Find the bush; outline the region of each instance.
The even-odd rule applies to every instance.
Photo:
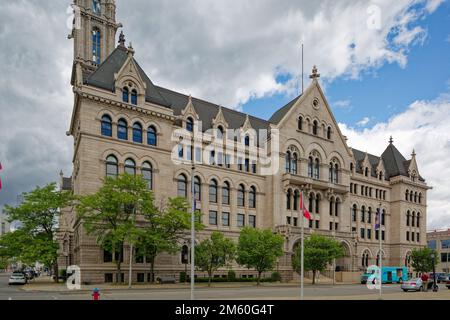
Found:
[[[182,283],[186,282],[187,278],[186,272],[180,272],[180,278],[179,282]]]
[[[278,272],[273,272],[270,279],[274,282],[278,282],[281,281],[281,274]]]
[[[229,269],[227,278],[229,282],[234,282],[236,279],[236,275],[235,271],[231,270],[230,271]]]

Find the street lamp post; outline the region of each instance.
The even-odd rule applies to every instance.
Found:
[[[435,259],[436,257],[434,253],[432,253],[431,256],[432,260],[433,272],[433,292],[437,292],[438,291],[438,287],[436,283],[436,279],[435,264]]]

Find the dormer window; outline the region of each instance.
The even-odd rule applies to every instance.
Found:
[[[137,92],[134,88],[131,93],[131,104],[136,105],[137,105]]]
[[[217,129],[217,139],[223,139],[223,137],[224,131],[222,126],[219,126]]]
[[[365,177],[369,177],[369,169],[367,166],[365,169]]]
[[[122,101],[126,103],[129,103],[129,89],[126,87],[125,86],[122,90]]]
[[[190,116],[188,119],[187,117],[186,124],[186,130],[190,132],[193,132],[194,130],[194,121]]]
[[[245,146],[250,146],[250,136],[248,135],[245,136],[245,142],[244,140]]]

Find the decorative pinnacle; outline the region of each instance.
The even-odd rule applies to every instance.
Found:
[[[119,36],[119,40],[118,42],[120,46],[125,47],[125,36],[123,32],[123,30],[122,30]]]
[[[310,79],[316,79],[320,77],[320,74],[318,74],[318,70],[316,66],[317,65],[314,65],[312,70],[312,74],[310,75]]]
[[[392,136],[391,135],[389,142],[391,144],[393,144],[394,141]]]
[[[416,157],[416,153],[414,148],[413,151],[411,155],[413,158]]]

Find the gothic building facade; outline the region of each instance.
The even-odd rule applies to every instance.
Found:
[[[296,277],[291,267],[291,257],[300,237],[299,197],[302,193],[313,218],[305,224],[306,236],[316,233],[333,237],[343,244],[346,255],[335,263],[339,272],[358,273],[383,258],[383,265],[409,266],[411,249],[426,246],[427,185],[419,173],[415,152],[408,160],[398,151],[391,138],[383,154],[378,156],[351,148],[342,134],[319,84],[317,69],[313,70],[310,83],[303,93],[281,108],[267,121],[165,88],[156,86],[136,61],[134,49],[126,46],[122,33],[116,47],[116,33],[120,26],[115,19],[115,0],[74,0],[79,12],[78,25],[69,36],[74,42],[74,58],[71,84],[74,92],[74,105],[68,133],[74,140],[73,171],[70,178],[63,178],[62,188],[80,195],[94,193],[103,184],[105,177],[124,173],[141,174],[153,191],[157,202],[166,201],[168,197],[182,196],[192,201],[191,183],[193,178],[195,195],[205,229],[197,236],[200,241],[215,229],[236,240],[243,226],[269,229],[284,236],[284,254],[276,267],[286,281]],[[60,268],[71,265],[79,265],[83,282],[113,282],[115,267],[112,258],[96,244],[96,239],[87,235],[73,208],[65,208],[60,219]],[[157,258],[156,275],[177,275],[185,269],[180,248],[180,255],[163,254]],[[133,263],[133,282],[147,281],[150,268],[144,257]],[[199,152],[174,138],[174,132],[182,130],[187,135],[200,134]],[[375,214],[378,208],[381,214],[381,232],[375,231]],[[263,146],[266,151],[272,170],[267,170],[267,161],[261,161]],[[247,269],[233,266],[238,275],[252,274]],[[128,261],[128,245],[124,244],[124,261]],[[217,147],[223,142],[232,147],[225,150]],[[265,131],[267,135],[262,137],[251,133]],[[379,236],[384,249],[379,253]],[[128,272],[124,273],[119,279],[127,280]],[[179,243],[186,249],[189,243]]]

